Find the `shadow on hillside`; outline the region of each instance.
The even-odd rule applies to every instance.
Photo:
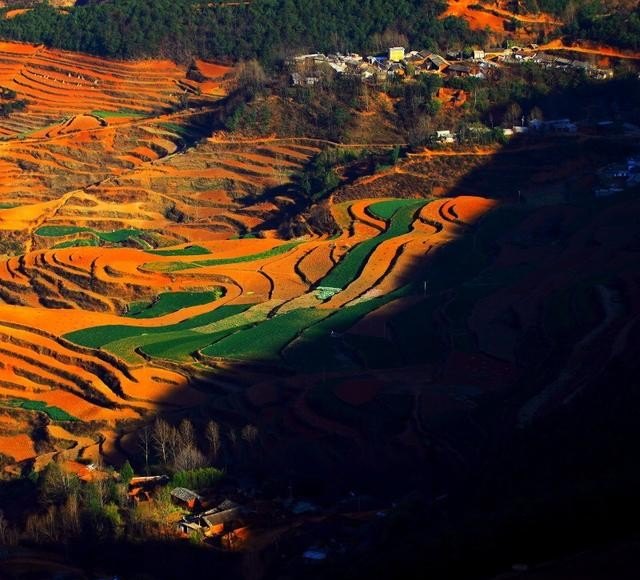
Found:
[[[449,192],[496,198],[500,206],[476,223],[458,226],[458,236],[412,263],[401,291],[387,299],[377,297],[369,325],[379,330],[368,335],[352,333],[353,320],[335,318],[323,332],[308,335],[306,345],[286,362],[292,375],[256,373],[241,365],[226,364],[223,372],[201,373],[191,385],[212,395],[208,403],[192,410],[166,413],[173,424],[187,413],[201,434],[209,417],[236,431],[249,422],[258,426],[261,436],[255,449],[223,454],[228,472],[258,488],[267,497],[309,498],[330,510],[347,495],[375,496],[390,512],[369,525],[358,548],[346,544],[344,555],[323,566],[305,568],[303,575],[290,575],[276,545],[265,578],[489,578],[518,562],[537,562],[630,534],[640,514],[634,499],[640,476],[634,457],[640,430],[637,420],[640,329],[637,308],[638,199],[629,193],[598,201],[593,195],[596,167],[624,156],[629,149],[614,138],[556,137],[538,141],[530,137],[515,137],[502,149],[446,184]],[[154,577],[183,577],[182,567],[230,573],[225,561],[218,570],[218,554],[177,544],[140,546],[140,560],[130,546],[105,546],[104,552],[86,554],[100,565],[146,573]],[[582,365],[588,370],[569,401],[553,399],[533,421],[518,429],[518,415],[523,403],[560,376],[576,345],[600,323],[608,310],[594,302],[590,290],[599,285],[616,289],[624,308],[596,338]],[[471,328],[470,321],[480,303],[494,313]],[[517,307],[510,304],[507,290],[518,294]]]
[[[624,158],[633,149],[624,138],[597,136],[515,137],[502,149],[447,185],[450,192],[496,198],[501,204],[482,221],[461,227],[459,236],[414,263],[397,312],[370,314],[371,325],[383,329],[375,336],[356,335],[335,325],[340,338],[316,335],[299,355],[297,381],[284,377],[242,379],[201,411],[203,415],[256,423],[263,434],[259,460],[229,466],[282,490],[292,482],[296,494],[327,502],[352,490],[389,499],[405,497],[391,522],[379,526],[365,556],[330,571],[338,577],[370,577],[402,570],[404,577],[420,577],[413,566],[447,578],[483,578],[518,561],[536,561],[629,533],[635,512],[630,508],[633,487],[640,481],[640,471],[627,460],[640,433],[631,416],[638,402],[636,360],[628,356],[640,328],[618,316],[594,343],[595,350],[607,349],[623,330],[630,333],[617,353],[594,359],[573,400],[565,404],[553,400],[527,428],[517,429],[518,412],[524,402],[560,376],[575,344],[603,319],[602,307],[582,286],[610,285],[626,296],[626,317],[638,315],[633,305],[638,296],[630,280],[639,225],[631,219],[623,242],[610,242],[590,233],[591,226],[604,233],[611,218],[637,211],[637,199],[628,193],[605,201],[595,199],[596,168]],[[516,288],[526,306],[528,289],[537,288],[544,311],[525,314],[506,306],[487,324],[515,344],[503,348],[511,355],[487,354],[468,321],[479,301],[502,300],[504,288]],[[373,400],[349,405],[335,395],[337,386],[356,379],[383,383]],[[313,351],[327,357],[324,365],[310,359]],[[607,385],[623,385],[613,397]],[[305,360],[315,371],[304,375]],[[566,308],[575,312],[561,321]],[[613,455],[621,460],[612,466]]]

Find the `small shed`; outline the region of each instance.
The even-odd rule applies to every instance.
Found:
[[[188,508],[190,511],[201,507],[203,498],[195,492],[186,488],[178,487],[171,490],[171,500],[177,505]]]
[[[470,66],[465,64],[461,64],[455,63],[457,64],[452,64],[447,68],[447,73],[453,76],[468,76],[472,70]]]
[[[434,53],[430,53],[426,58],[427,63],[429,68],[434,70],[441,71],[445,69],[449,66],[449,62],[439,55]]]

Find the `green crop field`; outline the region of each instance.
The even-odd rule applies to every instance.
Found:
[[[98,239],[94,237],[86,239],[67,240],[54,245],[52,249],[62,249],[74,247],[94,247],[99,245]]]
[[[203,350],[233,333],[238,332],[250,327],[250,325],[241,325],[236,327],[230,328],[207,334],[194,331],[185,331],[173,333],[159,334],[154,337],[139,348],[147,355],[154,358],[176,361],[177,362],[189,360],[194,352]]]
[[[185,331],[211,324],[231,316],[241,313],[248,309],[252,305],[245,304],[241,305],[225,305],[204,314],[189,318],[176,324],[153,327],[142,327],[130,325],[111,325],[94,327],[69,333],[63,338],[80,345],[95,348],[100,348],[119,340],[137,338],[168,333]]]
[[[236,358],[258,360],[278,360],[281,350],[310,324],[328,315],[329,311],[310,308],[296,310],[270,318],[244,331],[237,332],[207,348],[202,351],[205,355],[216,357]]]
[[[210,254],[210,251],[206,248],[196,245],[190,245],[183,248],[175,249],[165,249],[151,250],[147,252],[155,255],[166,256],[182,256],[203,255]]]
[[[151,271],[164,272],[173,272],[188,269],[202,267],[224,265],[255,261],[274,257],[286,253],[299,245],[299,242],[289,242],[270,249],[263,252],[230,258],[211,259],[188,262],[153,262],[145,264],[145,268]]]
[[[415,200],[399,199],[393,199],[375,203],[370,205],[366,208],[367,213],[377,218],[387,221],[393,218],[394,214],[400,209],[416,202]]]
[[[113,243],[120,243],[145,233],[141,230],[135,229],[122,229],[109,232],[103,232],[95,230],[91,228],[79,226],[64,226],[50,225],[48,226],[42,226],[35,231],[35,234],[44,237],[61,237],[81,233],[89,233],[94,235],[102,241]]]
[[[90,228],[77,226],[43,226],[38,228],[35,233],[40,236],[47,237],[60,237],[77,233],[90,232],[94,231]]]
[[[153,318],[177,311],[181,309],[204,304],[215,301],[221,297],[223,290],[219,288],[211,291],[199,292],[171,292],[160,294],[155,301],[149,302],[136,302],[129,305],[127,316],[134,318]]]
[[[98,117],[105,119],[112,118],[141,118],[145,116],[144,114],[137,111],[125,109],[121,109],[116,111],[109,111],[95,110],[90,112],[89,114]]]
[[[359,353],[345,347],[345,343],[341,335],[349,330],[358,320],[387,303],[398,298],[409,295],[416,290],[410,286],[406,286],[389,294],[362,301],[350,306],[331,311],[331,314],[302,329],[299,339],[289,345],[282,353],[287,364],[295,368],[307,370],[313,372],[320,372],[324,370],[354,369],[363,366],[363,360]]]
[[[318,284],[323,287],[344,288],[358,277],[368,258],[379,244],[389,239],[409,232],[416,212],[428,202],[424,200],[392,200],[372,204],[368,209],[373,213],[380,211],[383,216],[389,214],[389,225],[386,231],[373,238],[360,243],[353,248]]]
[[[5,401],[1,401],[0,404],[10,407],[24,409],[22,410],[41,412],[46,414],[54,421],[77,421],[78,419],[65,411],[55,406],[48,406],[45,402],[22,399],[10,399]]]

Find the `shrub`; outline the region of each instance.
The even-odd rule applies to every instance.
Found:
[[[212,487],[224,476],[223,472],[213,467],[204,467],[199,469],[177,471],[174,475],[171,481],[171,487],[184,487],[197,490]]]

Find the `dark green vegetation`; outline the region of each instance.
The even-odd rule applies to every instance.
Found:
[[[43,226],[37,229],[35,233],[40,236],[47,237],[61,237],[76,234],[86,233],[95,236],[99,241],[118,244],[131,240],[137,240],[140,235],[144,233],[142,230],[132,229],[123,229],[110,232],[103,232],[95,230],[91,228],[79,226],[59,226],[54,225],[50,226]],[[56,246],[59,248],[76,246],[77,245],[98,245],[82,240],[73,240],[64,242]]]
[[[288,242],[259,253],[228,258],[201,260],[190,262],[157,262],[146,264],[146,268],[154,271],[171,272],[201,267],[225,265],[261,260],[277,256],[285,253],[297,246],[299,242]]]
[[[152,250],[147,253],[164,256],[179,256],[204,255],[210,253],[208,249],[201,246],[195,245],[190,245],[183,248],[177,249],[166,249]]]
[[[6,400],[0,400],[0,405],[4,405],[29,411],[41,412],[49,416],[52,421],[77,421],[77,419],[65,411],[55,406],[48,406],[45,402],[23,399],[10,399]]]
[[[259,58],[264,61],[271,61],[292,50],[307,47],[325,51],[375,49],[388,44],[381,36],[389,28],[407,36],[412,44],[423,46],[458,43],[468,44],[481,39],[483,34],[472,33],[463,21],[451,18],[441,21],[436,18],[445,5],[437,1],[401,0],[390,3],[383,0],[370,0],[365,3],[355,0],[305,0],[294,2],[286,0],[258,1],[220,6],[204,0],[114,0],[109,2],[87,3],[69,9],[69,13],[62,13],[46,4],[39,4],[32,11],[9,20],[0,20],[0,36],[106,56],[137,58],[144,56],[161,55],[182,59],[195,54],[212,58]]]
[[[222,306],[210,312],[193,317],[176,324],[156,327],[145,327],[118,325],[98,327],[74,332],[64,336],[69,340],[85,346],[96,348],[103,348],[128,360],[138,360],[134,350],[140,346],[145,351],[150,351],[160,358],[186,358],[195,350],[206,346],[220,336],[203,332],[199,332],[195,329],[216,323],[224,319],[241,313],[248,309],[249,305]]]
[[[317,309],[300,309],[273,317],[262,322],[251,328],[237,332],[206,348],[201,352],[208,356],[228,358],[240,358],[251,361],[277,360],[280,352],[287,344],[302,332],[302,330],[320,318],[324,317],[328,313]]]
[[[585,5],[579,9],[575,17],[565,28],[566,33],[572,38],[586,38],[593,41],[636,51],[640,49],[640,5],[632,11],[614,9],[603,15],[603,8],[598,9],[598,2],[593,2]]]
[[[221,480],[223,476],[223,472],[213,467],[202,467],[194,469],[177,471],[173,476],[171,483],[171,487],[186,487],[184,488],[199,490],[212,487]]]
[[[371,206],[372,213],[376,213],[379,207],[382,214],[378,217],[391,220],[387,230],[374,238],[361,242],[350,251],[317,285],[343,289],[357,277],[375,247],[384,241],[409,232],[410,227],[416,213],[427,202],[423,200],[395,200],[391,202],[381,202]]]
[[[215,301],[222,296],[222,289],[217,289],[213,291],[195,292],[169,292],[158,295],[157,299],[151,302],[137,302],[130,304],[126,315],[133,318],[152,318],[161,316],[181,309],[204,304]]]
[[[15,91],[0,86],[0,117],[7,116],[14,112],[24,110],[28,103],[25,100],[17,99],[17,95]]]
[[[365,337],[355,337],[346,333],[358,320],[382,306],[398,298],[419,293],[419,287],[408,285],[384,296],[377,297],[332,311],[330,315],[305,329],[300,335],[300,339],[290,344],[282,354],[287,363],[301,372],[318,372],[344,370],[355,370],[365,368],[382,368],[394,366],[398,361],[387,340]]]

